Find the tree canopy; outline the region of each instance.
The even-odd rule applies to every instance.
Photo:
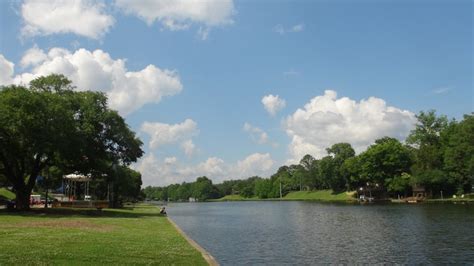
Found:
[[[17,196],[17,208],[22,209],[28,208],[29,197],[38,175],[45,167],[56,166],[66,171],[78,171],[83,173],[102,174],[113,164],[120,164],[127,165],[141,157],[143,153],[141,147],[142,143],[117,112],[110,109],[107,104],[107,98],[102,92],[84,91],[76,91],[69,80],[61,75],[51,75],[33,80],[28,87],[11,85],[2,87],[0,93],[0,165],[0,174],[4,175],[13,186]]]

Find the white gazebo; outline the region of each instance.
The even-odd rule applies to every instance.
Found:
[[[89,190],[90,186],[90,182],[92,178],[91,174],[85,175],[75,173],[71,174],[65,175],[63,177],[63,187],[64,193],[69,200],[69,201],[73,200],[77,200],[76,193],[76,191],[78,184],[83,183],[85,184],[84,189],[84,200],[90,200],[90,195]]]

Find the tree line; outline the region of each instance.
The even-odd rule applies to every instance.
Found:
[[[421,112],[416,116],[418,122],[405,141],[401,142],[395,138],[385,137],[378,139],[364,151],[357,155],[349,143],[337,143],[326,149],[327,153],[325,157],[317,159],[310,155],[306,155],[296,164],[281,166],[269,179],[256,176],[241,180],[230,180],[214,185],[208,177],[200,177],[194,182],[170,185],[165,187],[156,187],[148,186],[142,190],[148,199],[179,201],[186,201],[191,197],[200,200],[214,199],[229,195],[239,194],[243,197],[276,198],[283,196],[292,191],[331,189],[335,192],[352,191],[371,188],[391,197],[410,195],[413,187],[423,187],[430,197],[439,197],[442,193],[447,196],[472,192],[474,183],[474,114],[466,114],[461,121],[449,120],[446,116],[438,115],[433,111]]]
[[[120,200],[139,197],[141,182],[141,174],[129,168],[129,165],[143,155],[142,143],[117,112],[108,107],[106,94],[99,92],[75,90],[70,81],[62,75],[52,75],[34,79],[26,86],[11,85],[0,87],[0,185],[12,186],[16,196],[16,209],[28,209],[31,192],[34,188],[38,190],[58,187],[61,182],[62,175],[77,172],[84,174],[91,174],[94,179],[92,189],[98,198],[104,199],[108,193],[114,195],[111,202],[114,207]]]

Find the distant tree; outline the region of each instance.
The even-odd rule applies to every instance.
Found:
[[[365,178],[361,176],[360,157],[357,156],[346,159],[342,165],[341,168],[340,172],[346,182],[349,191],[350,190],[356,189],[364,185],[369,181]]]
[[[182,200],[187,201],[192,195],[192,184],[190,183],[183,182],[179,187],[177,190],[177,197]]]
[[[277,171],[276,173],[271,176],[272,184],[273,184],[272,193],[274,195],[277,197],[280,197],[280,191],[282,196],[286,195],[289,191],[291,191],[292,184],[292,180],[290,172],[290,168],[287,166],[281,166]]]
[[[406,173],[402,173],[400,176],[396,176],[388,179],[386,180],[387,186],[387,190],[392,193],[396,194],[397,196],[401,194],[406,197],[409,194],[407,194],[411,187],[411,180],[412,180],[410,175]]]
[[[447,174],[455,180],[457,187],[457,193],[461,194],[471,192],[474,181],[474,114],[465,115],[463,120],[459,123],[451,125],[450,130],[446,130],[446,133],[442,135],[444,152],[443,156],[444,168]]]
[[[323,158],[320,163],[320,166],[322,173],[330,188],[337,192],[348,189],[348,180],[345,178],[343,165],[345,161],[355,156],[355,151],[349,143],[337,143],[326,149],[329,155],[329,156]]]
[[[446,194],[453,193],[455,185],[452,178],[445,173],[444,160],[444,151],[442,135],[447,135],[450,130],[454,127],[455,121],[448,121],[447,116],[438,116],[434,110],[426,112],[421,112],[416,116],[418,121],[414,130],[412,130],[406,141],[408,145],[412,148],[413,160],[414,162],[411,168],[412,176],[412,180],[415,185],[424,186],[432,195],[439,193],[442,188]]]
[[[271,198],[278,197],[272,193],[272,181],[269,179],[260,179],[255,182],[255,195],[259,198],[263,199],[267,198]]]
[[[391,180],[396,177],[401,176],[402,173],[408,173],[410,168],[411,162],[410,155],[408,149],[400,143],[397,139],[386,137],[376,140],[375,144],[370,146],[366,151],[359,155],[361,168],[361,177],[380,186],[384,186],[386,181],[387,180]]]
[[[205,176],[201,176],[203,177],[198,177],[196,181],[192,184],[192,196],[200,201],[204,201],[208,199],[215,198],[218,193],[214,186],[212,185],[212,181],[208,178]]]
[[[300,164],[302,168],[299,173],[302,177],[303,181],[302,182],[304,187],[305,187],[310,190],[319,188],[323,185],[321,179],[318,174],[318,161],[312,156],[308,154],[307,154],[300,160]]]

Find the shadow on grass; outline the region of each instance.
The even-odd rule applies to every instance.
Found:
[[[43,217],[48,218],[55,217],[59,218],[66,217],[78,217],[111,218],[130,218],[153,217],[164,217],[166,216],[161,214],[156,210],[149,210],[157,207],[153,206],[138,206],[136,207],[127,207],[119,209],[105,209],[101,210],[93,209],[64,208],[50,208],[46,209],[42,208],[35,209],[31,209],[27,211],[12,211],[5,209],[0,209],[0,219],[2,215],[15,215],[27,217]]]

